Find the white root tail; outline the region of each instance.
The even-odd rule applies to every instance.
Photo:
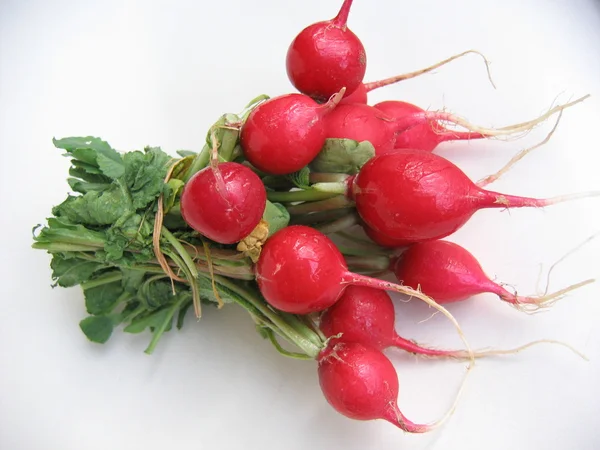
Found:
[[[528,154],[534,150],[546,144],[551,138],[558,126],[564,110],[561,110],[558,116],[554,126],[545,138],[537,144],[533,146],[520,151],[503,167],[495,173],[487,176],[483,178],[476,183],[478,187],[484,187],[498,180],[503,175],[508,172],[511,168]]]
[[[575,105],[587,99],[590,95],[588,94],[584,96],[563,105],[559,105],[552,108],[542,115],[535,119],[499,128],[482,127],[471,123],[465,119],[456,115],[448,113],[432,111],[422,113],[425,118],[442,124],[451,125],[457,125],[462,127],[471,132],[483,134],[490,138],[495,137],[514,136],[520,133],[525,134],[529,132],[534,128],[555,114],[560,112],[567,108]],[[449,132],[443,129],[437,132],[441,134]]]

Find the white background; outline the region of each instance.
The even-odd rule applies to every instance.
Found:
[[[600,292],[597,284],[574,293],[543,315],[525,316],[486,294],[451,308],[474,347],[507,348],[540,338],[565,340],[590,356],[588,363],[559,347],[541,346],[515,356],[479,361],[456,412],[443,428],[429,435],[407,436],[386,422],[355,422],[339,415],[322,398],[313,362],[286,360],[259,338],[245,312],[233,305],[221,311],[208,310],[199,324],[189,318],[183,331],[166,334],[153,357],[142,353],[150,337],[116,332],[105,346],[88,343],[77,327],[85,312],[80,289],[50,289],[49,256],[30,249],[31,231],[67,193],[67,160],[51,145],[52,136],[97,135],[123,151],[155,144],[172,153],[181,148],[198,150],[208,127],[224,112],[235,112],[259,93],[278,95],[292,90],[285,73],[285,52],[294,35],[310,23],[333,17],[342,1],[149,1],[1,0],[0,5],[0,249],[0,448],[8,450],[183,449],[463,449],[600,449],[600,326]],[[548,108],[560,93],[559,101],[590,93],[593,97],[566,112],[552,141],[525,159],[493,187],[506,193],[541,196],[600,189],[598,128],[600,123],[600,2],[591,0],[463,1],[356,1],[348,24],[361,37],[368,54],[367,81],[420,68],[472,47],[489,56],[498,90],[490,88],[481,60],[471,55],[431,74],[371,94],[371,100],[404,99],[432,109],[444,107],[482,125],[502,126],[534,117]],[[535,293],[538,273],[600,228],[599,199],[590,199],[539,210],[481,211],[452,238],[473,252],[489,274],[527,293]],[[464,372],[463,363],[427,361],[388,351],[400,374],[400,407],[413,421],[428,422],[440,417],[448,407]],[[541,140],[552,126],[550,121],[519,141],[446,144],[437,151],[460,165],[475,180],[497,169],[521,148]],[[442,347],[460,346],[452,327],[442,316],[419,324],[430,314],[423,304],[399,304],[398,326],[404,336]],[[598,238],[566,260],[553,274],[553,289],[598,275]]]

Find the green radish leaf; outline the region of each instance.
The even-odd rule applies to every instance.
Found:
[[[113,321],[110,317],[104,316],[90,316],[80,321],[80,328],[89,340],[96,343],[105,343],[110,337],[113,331],[114,325]]]
[[[309,181],[310,170],[307,166],[298,171],[293,173],[286,176],[296,187],[303,189],[308,189],[310,186],[310,179]]]
[[[370,159],[375,156],[375,150],[371,143],[367,141],[360,142],[349,139],[327,139],[324,146],[318,155],[310,164],[310,168],[316,172],[333,173],[356,174],[365,163]]]
[[[121,285],[124,291],[136,294],[142,283],[146,274],[143,270],[134,270],[125,268],[121,268],[121,270],[123,277],[121,281]]]
[[[180,194],[183,189],[185,183],[181,180],[177,179],[170,179],[164,187],[164,195],[163,204],[164,212],[168,213],[174,205],[178,195]]]
[[[123,288],[120,281],[109,283],[102,285],[84,290],[85,303],[87,312],[93,315],[101,315],[110,313],[118,303],[120,295],[123,293]]]
[[[100,263],[80,259],[75,257],[67,258],[61,253],[53,254],[50,266],[53,272],[52,277],[60,287],[71,287],[77,285],[90,279],[96,271],[104,267],[104,265]]]
[[[289,224],[290,219],[290,215],[286,208],[282,205],[278,203],[274,203],[267,201],[264,213],[262,218],[268,223],[269,227],[269,237],[277,231],[285,227]]]
[[[112,224],[131,211],[130,200],[128,194],[114,184],[111,188],[101,192],[91,191],[79,196],[73,196],[69,195],[66,200],[52,209],[52,213],[58,217],[64,217],[73,223],[87,225],[108,225]]]
[[[123,158],[125,166],[125,182],[131,194],[134,209],[144,208],[156,200],[163,190],[165,184],[164,182],[171,160],[169,156],[157,147],[145,147],[144,152],[138,151],[134,151],[126,153]]]
[[[150,310],[159,308],[165,305],[172,303],[176,298],[176,292],[174,295],[171,282],[161,276],[149,277],[139,288],[137,294],[137,298]]]
[[[117,179],[123,176],[125,172],[125,167],[123,163],[122,156],[105,141],[95,137],[87,136],[89,137],[71,137],[57,140],[53,139],[54,146],[68,151],[67,152],[77,160],[87,165],[89,170],[93,167],[97,167],[102,174],[112,179]]]
[[[136,334],[142,332],[148,328],[157,328],[161,326],[171,313],[169,307],[163,307],[163,308],[137,317],[127,326],[124,329],[125,332]]]

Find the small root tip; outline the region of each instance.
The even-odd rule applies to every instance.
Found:
[[[514,305],[518,309],[524,312],[534,312],[540,309],[550,307],[563,298],[569,293],[575,290],[595,282],[595,279],[587,279],[547,295],[523,297],[515,295],[513,298],[500,298]]]
[[[476,351],[474,355],[478,358],[493,356],[503,356],[515,354],[532,347],[542,344],[548,344],[561,346],[567,349],[585,361],[589,361],[589,358],[584,354],[571,345],[562,341],[547,339],[540,340],[536,340],[512,349],[504,350],[493,350],[495,349]]]

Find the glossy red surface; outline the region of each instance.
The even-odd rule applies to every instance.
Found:
[[[333,242],[325,235],[310,227],[296,225],[286,227],[277,232],[267,240],[256,266],[256,277],[259,288],[268,303],[279,310],[292,313],[301,314],[324,310],[336,302],[343,292],[342,278],[348,271],[343,257]]]
[[[255,108],[248,117],[241,130],[240,142],[246,158],[259,170],[272,174],[288,174],[300,170],[310,162],[318,154],[325,142],[325,129],[322,116],[331,110],[331,106],[325,105],[320,105],[308,96],[300,94],[289,94],[270,99]]]
[[[395,310],[391,299],[386,292],[378,289],[362,286],[348,286],[339,300],[321,316],[320,329],[328,337],[343,333],[343,340],[347,342],[356,342],[374,347],[378,349],[383,349],[393,344],[395,333]]]
[[[449,132],[441,125],[437,121],[433,121],[417,125],[396,135],[395,146],[396,149],[418,149],[426,151],[433,151],[440,143],[448,141],[459,140],[480,139],[485,137],[479,133],[461,132]],[[406,102],[398,101],[384,101],[373,106],[389,116],[395,119],[401,118],[411,114],[420,113],[425,111],[417,106]]]
[[[393,270],[399,282],[416,289],[419,285],[422,292],[431,297],[439,303],[445,303],[459,301],[480,293],[487,292],[499,293],[503,291],[499,286],[492,282],[484,272],[481,266],[472,254],[462,247],[452,242],[441,240],[437,240],[416,244],[408,248],[393,264]]]
[[[360,40],[347,26],[346,21],[352,1],[346,0],[343,5],[337,17],[331,20],[314,23],[301,31],[292,42],[288,50],[286,60],[286,66],[288,77],[296,89],[303,93],[319,100],[324,101],[345,87],[349,95],[362,83],[366,69],[366,52]]]
[[[212,168],[208,167],[195,174],[186,184],[181,196],[181,214],[189,226],[208,238],[220,243],[229,244],[237,242],[249,234],[261,220],[266,203],[266,192],[261,180],[252,170],[238,163],[226,162],[218,165],[218,169],[222,175],[223,185],[219,185]]]
[[[464,225],[477,209],[494,205],[489,200],[490,194],[480,189],[456,166],[446,159],[431,153],[419,150],[398,150],[392,153],[377,156],[365,164],[354,180],[352,188],[357,210],[368,226],[392,239],[413,242],[442,238],[452,233]]]
[[[320,386],[327,401],[340,413],[348,417],[359,420],[371,420],[385,418],[397,409],[396,402],[399,391],[399,383],[395,368],[386,356],[378,350],[355,343],[341,342],[334,340],[332,345],[320,354],[318,372]]]

